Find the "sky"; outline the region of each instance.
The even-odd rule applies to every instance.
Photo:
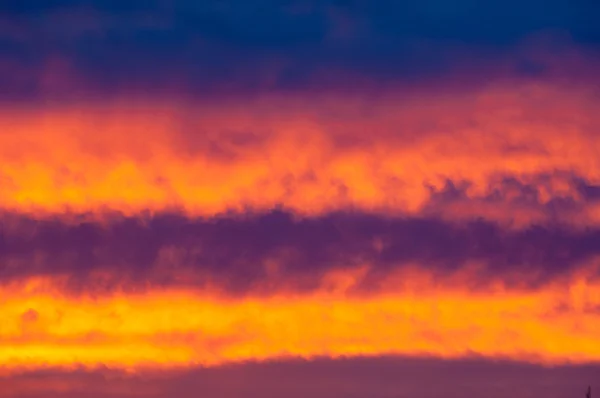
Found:
[[[600,56],[600,3],[592,0],[405,0],[4,0],[0,2],[0,396],[8,398],[214,398],[341,398],[584,397],[587,387],[600,391]]]

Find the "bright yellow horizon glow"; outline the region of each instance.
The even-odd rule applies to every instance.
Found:
[[[599,362],[600,357],[600,283],[579,274],[540,289],[512,291],[499,285],[482,291],[470,291],[461,277],[450,279],[443,284],[424,271],[411,270],[390,277],[380,289],[367,294],[351,294],[351,289],[358,272],[327,275],[321,288],[311,293],[301,295],[283,291],[267,296],[249,296],[242,298],[226,298],[213,292],[175,288],[151,289],[139,294],[115,293],[103,296],[82,295],[76,296],[63,293],[51,279],[39,279],[2,288],[0,307],[0,368],[8,372],[50,367],[69,368],[82,366],[88,368],[106,367],[125,370],[186,368],[196,366],[216,366],[229,363],[287,358],[341,357],[395,355],[458,358],[477,356],[549,364]]]

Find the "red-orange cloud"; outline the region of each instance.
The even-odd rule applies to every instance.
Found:
[[[562,217],[545,211],[557,199],[575,204],[567,218],[575,222],[595,223],[598,216],[597,203],[586,201],[573,182],[573,175],[592,187],[600,182],[597,133],[600,123],[595,111],[599,100],[589,88],[545,82],[511,84],[495,82],[478,91],[415,95],[385,94],[368,99],[333,96],[264,98],[250,103],[218,102],[214,104],[166,101],[122,102],[4,110],[0,116],[1,206],[11,211],[80,212],[110,209],[132,213],[182,207],[188,214],[210,216],[230,210],[267,210],[280,206],[310,216],[342,208],[399,213],[441,212],[441,217],[482,217],[524,224]],[[447,209],[431,209],[432,194],[445,190],[449,181],[464,186],[465,205],[455,203]],[[532,187],[534,194],[523,200],[504,183],[507,178]]]
[[[451,84],[439,91],[423,89],[360,92],[352,97],[331,91],[267,95],[251,100],[220,97],[213,102],[169,97],[154,100],[122,94],[120,100],[3,107],[0,113],[0,205],[8,221],[26,214],[19,224],[4,223],[0,294],[0,366],[9,372],[47,367],[104,366],[120,369],[175,368],[290,357],[407,355],[456,358],[474,355],[550,364],[597,362],[600,357],[598,308],[600,301],[595,250],[599,216],[600,157],[598,97],[592,87],[557,79],[497,79],[465,91]],[[393,227],[378,234],[353,235],[334,218],[321,225],[340,231],[338,239],[319,246],[281,244],[249,250],[233,239],[194,240],[194,234],[181,233],[189,242],[145,239],[143,228],[127,229],[127,223],[147,223],[149,230],[161,230],[154,222],[169,211],[198,224],[229,220],[238,225],[277,208],[312,221],[336,213],[377,215],[376,226],[391,222],[433,222],[420,239],[398,238]],[[433,268],[443,253],[443,239],[460,232],[464,239],[440,269]],[[227,282],[252,278],[257,269],[261,272],[242,296],[228,295]],[[93,286],[73,291],[80,268]],[[288,271],[308,251],[303,267],[312,268],[306,273]],[[498,237],[510,243],[492,247],[498,251],[479,249]],[[481,231],[493,231],[487,241],[471,237]],[[127,215],[122,225],[110,218],[115,212]],[[129,249],[138,238],[149,251]],[[258,223],[244,232],[254,234],[262,226]],[[68,229],[83,223],[98,223],[81,229]],[[410,257],[397,254],[415,247]],[[46,228],[44,221],[65,227]],[[302,235],[289,235],[295,243]]]

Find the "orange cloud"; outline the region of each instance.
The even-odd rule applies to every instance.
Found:
[[[0,205],[6,210],[47,212],[119,210],[129,213],[181,208],[193,215],[209,216],[230,210],[266,210],[281,206],[309,215],[342,209],[412,213],[440,210],[446,217],[486,217],[523,224],[545,220],[549,217],[543,207],[558,197],[580,205],[577,214],[569,214],[569,219],[595,223],[598,218],[598,204],[586,202],[570,182],[559,175],[544,183],[535,178],[541,174],[553,175],[558,171],[575,175],[592,185],[600,183],[599,142],[597,137],[600,121],[597,115],[598,100],[590,89],[547,82],[514,83],[492,83],[479,91],[414,94],[381,94],[368,101],[363,97],[267,97],[245,104],[223,101],[213,104],[168,100],[158,103],[128,101],[105,104],[70,105],[31,109],[5,109],[0,115]],[[498,181],[507,176],[531,185],[536,191],[533,209],[515,199],[506,186],[502,188],[502,204],[488,205],[498,190]],[[432,195],[444,190],[448,181],[465,185],[464,198],[476,200],[447,211],[431,207]]]
[[[49,367],[71,368],[76,367],[95,368],[101,366],[129,370],[178,368],[202,365],[212,366],[233,362],[256,361],[290,357],[328,357],[398,355],[459,358],[473,355],[549,364],[595,362],[600,360],[600,283],[591,277],[594,267],[572,274],[536,290],[510,289],[498,282],[485,289],[469,288],[470,271],[464,271],[442,280],[416,268],[388,277],[376,292],[365,294],[354,289],[368,267],[360,267],[351,271],[331,272],[324,276],[319,289],[309,294],[287,293],[284,285],[273,295],[226,298],[214,290],[193,291],[182,289],[150,289],[136,293],[123,291],[107,295],[66,295],[60,288],[60,280],[34,279],[2,288],[3,301],[0,305],[0,366],[8,372]]]

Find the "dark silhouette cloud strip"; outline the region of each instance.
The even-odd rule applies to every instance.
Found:
[[[59,218],[37,219],[21,215],[5,215],[0,243],[0,280],[7,282],[37,276],[67,276],[76,288],[78,283],[93,284],[95,275],[106,272],[113,276],[117,288],[129,284],[143,286],[147,283],[159,285],[197,284],[199,289],[209,282],[217,282],[228,293],[247,293],[267,282],[286,282],[300,290],[317,288],[323,275],[332,270],[351,270],[362,265],[371,267],[370,273],[364,277],[364,289],[397,270],[416,265],[441,276],[463,271],[465,267],[476,264],[482,267],[474,283],[485,284],[498,278],[521,287],[534,287],[593,264],[600,253],[600,229],[571,228],[567,225],[535,225],[525,229],[515,229],[482,219],[462,222],[445,221],[434,217],[396,217],[359,213],[335,213],[318,217],[305,218],[281,211],[269,213],[204,219],[191,219],[176,213],[143,217],[109,216],[103,221],[84,218],[78,222]],[[189,279],[177,277],[179,272]]]

